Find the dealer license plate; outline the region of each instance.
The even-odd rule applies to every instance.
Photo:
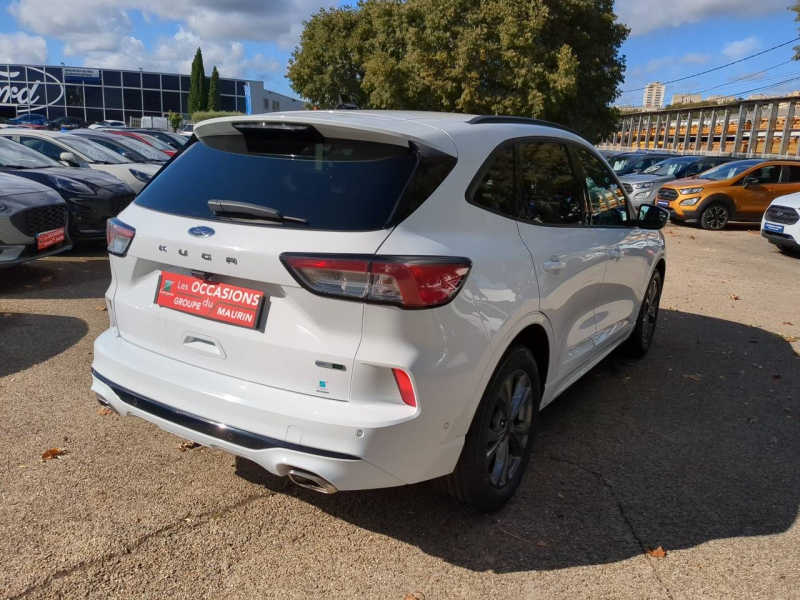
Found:
[[[766,222],[764,224],[764,230],[769,232],[778,233],[784,233],[784,226]]]
[[[165,271],[160,275],[156,297],[156,302],[158,306],[197,316],[203,318],[251,329],[258,328],[265,294],[259,291],[232,285],[207,281],[194,277]]]
[[[37,248],[40,251],[59,243],[65,241],[65,228],[60,228],[36,234]]]

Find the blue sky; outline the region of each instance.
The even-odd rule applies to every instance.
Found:
[[[322,6],[338,4],[337,0],[111,0],[0,0],[0,62],[66,64],[74,66],[111,67],[187,73],[196,47],[202,46],[207,69],[216,64],[223,76],[263,79],[268,89],[294,95],[285,76],[286,63],[302,29],[302,22]],[[670,81],[722,65],[798,37],[797,25],[786,8],[790,0],[617,0],[616,13],[633,31],[622,49],[627,58],[626,80],[621,90],[634,90],[653,80]],[[696,92],[707,94],[780,93],[800,89],[800,62],[789,62],[793,54],[792,44],[720,71],[667,85],[667,100],[675,93]],[[641,104],[642,91],[628,92],[620,99],[619,104]],[[781,83],[796,76],[799,80]]]

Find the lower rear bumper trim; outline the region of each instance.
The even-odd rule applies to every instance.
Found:
[[[108,386],[118,396],[121,401],[142,411],[190,430],[246,448],[253,450],[259,450],[280,448],[328,458],[344,460],[360,460],[360,457],[300,445],[264,436],[212,421],[171,407],[128,390],[112,382],[93,369],[92,375]]]

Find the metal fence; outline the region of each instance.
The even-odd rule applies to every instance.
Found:
[[[739,157],[790,158],[800,158],[800,112],[797,108],[800,97],[785,97],[762,100],[752,100],[702,108],[682,109],[678,107],[656,111],[623,115],[616,133],[598,147],[604,149],[631,150],[648,149],[673,151],[685,154],[709,154]]]

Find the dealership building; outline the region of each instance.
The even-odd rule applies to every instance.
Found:
[[[42,114],[49,119],[67,115],[80,118],[89,123],[113,119],[130,123],[132,118],[165,116],[169,112],[181,113],[188,117],[190,76],[137,70],[123,70],[60,66],[16,65],[0,65],[0,117],[13,117],[30,112]],[[304,102],[265,89],[262,81],[220,78],[219,84],[221,110],[256,114],[269,112],[304,109]]]

